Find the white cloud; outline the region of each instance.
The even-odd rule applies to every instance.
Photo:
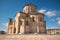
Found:
[[[51,27],[47,27],[47,29],[56,29],[60,27],[52,26]]]
[[[60,20],[60,18],[56,18],[56,20]]]
[[[8,23],[3,23],[2,25],[6,26],[7,27],[8,27]]]
[[[37,12],[44,13],[46,12],[46,9],[42,9]]]
[[[59,20],[57,22],[59,26],[60,24],[60,18],[56,18],[56,20]]]
[[[52,20],[48,20],[51,22],[55,22],[55,19],[50,19]]]
[[[56,11],[47,11],[45,15],[48,15],[46,16],[50,17],[56,16]]]
[[[49,10],[47,11],[46,9],[42,9],[37,12],[44,13],[46,16],[51,17],[58,15],[56,14],[59,13],[59,11],[53,10]]]
[[[1,25],[0,26],[1,26],[0,30],[6,31],[8,26],[8,25],[7,21],[6,23],[1,23]]]
[[[60,20],[58,20],[58,25],[60,25]]]

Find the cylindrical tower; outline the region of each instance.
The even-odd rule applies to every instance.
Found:
[[[32,4],[26,4],[23,8],[23,12],[26,13],[31,13],[36,11],[36,6]]]

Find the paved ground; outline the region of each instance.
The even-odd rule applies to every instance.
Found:
[[[50,35],[46,34],[48,35],[44,34],[27,34],[25,35],[0,35],[0,40],[60,40],[60,35]]]

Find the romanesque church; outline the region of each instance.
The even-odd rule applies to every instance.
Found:
[[[11,18],[8,19],[8,29],[7,33],[10,34],[29,34],[33,33],[33,34],[37,33],[38,34],[42,33],[46,33],[46,21],[44,20],[44,16],[46,16],[42,13],[36,12],[37,6],[36,6],[32,4],[26,4],[25,6],[24,4],[23,11],[24,12],[18,12],[16,13],[14,21],[13,22]]]

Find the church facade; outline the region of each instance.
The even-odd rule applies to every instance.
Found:
[[[46,16],[42,13],[36,12],[37,7],[35,5],[31,4],[26,4],[25,6],[24,4],[23,11],[24,12],[17,12],[15,16],[15,20],[13,22],[11,18],[8,19],[8,34],[23,34],[36,33],[46,33],[46,21],[44,20],[44,16]]]

